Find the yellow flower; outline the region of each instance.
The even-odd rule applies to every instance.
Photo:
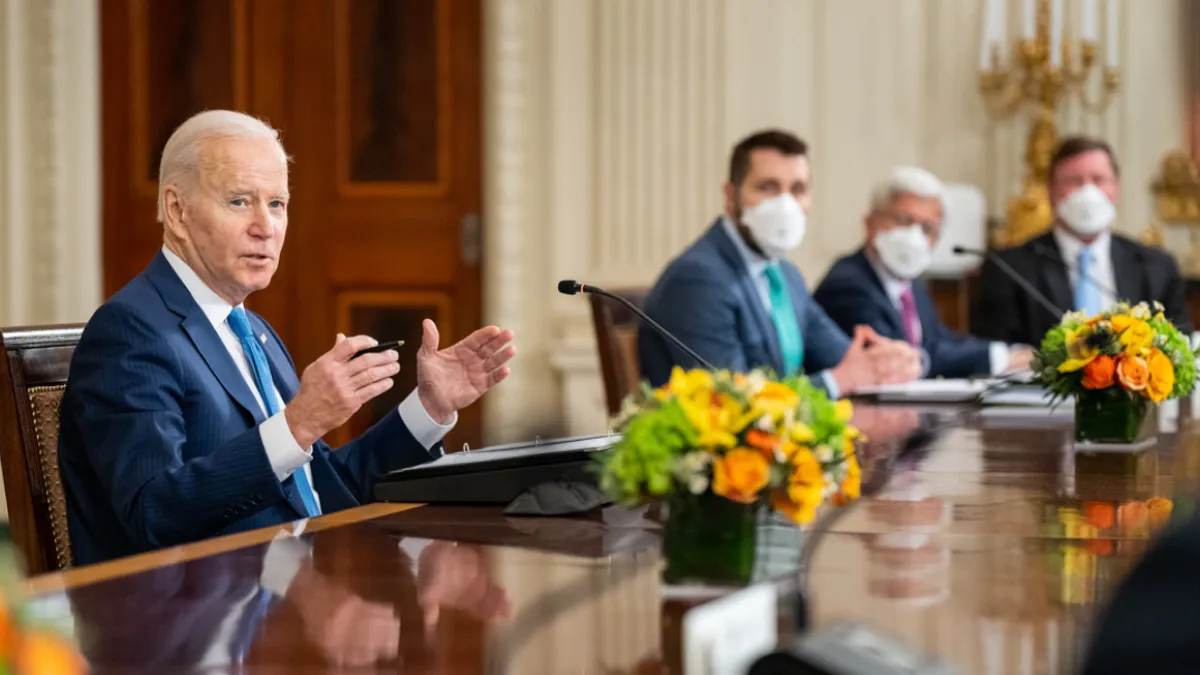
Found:
[[[757,497],[759,492],[768,482],[770,470],[768,462],[761,452],[747,448],[735,448],[714,461],[713,474],[713,492],[732,501],[743,503],[752,503]]]
[[[779,448],[785,459],[789,461],[799,452],[812,452],[810,447],[796,443],[792,441],[784,441]]]
[[[698,387],[683,395],[676,397],[686,416],[699,435],[698,444],[703,447],[720,447],[731,448],[737,444],[736,436],[745,426],[741,421],[741,408],[736,400],[725,394],[717,394],[702,387]]]
[[[791,425],[788,430],[788,435],[792,441],[801,444],[807,444],[815,440],[815,435],[811,428],[804,423],[796,422]]]
[[[1119,336],[1119,341],[1126,353],[1135,356],[1145,356],[1150,350],[1155,333],[1154,329],[1145,321],[1134,320]]]
[[[1099,349],[1088,344],[1088,338],[1094,333],[1090,327],[1084,326],[1077,330],[1066,330],[1065,342],[1068,358],[1058,368],[1058,372],[1075,372],[1085,367],[1099,355]]]
[[[1134,319],[1128,315],[1121,314],[1123,315],[1114,315],[1109,319],[1115,333],[1120,334],[1130,326],[1134,321]]]
[[[846,466],[847,472],[839,485],[839,492],[835,495],[834,504],[840,506],[844,506],[850,502],[859,498],[861,491],[861,469],[856,459],[852,456],[848,457]]]
[[[668,391],[678,397],[691,397],[700,391],[711,392],[713,388],[713,378],[707,371],[697,369],[686,371],[676,365],[672,371],[669,381],[666,386]]]
[[[849,421],[853,414],[853,404],[847,399],[839,399],[835,404],[835,408],[837,416],[840,421]]]
[[[796,409],[800,401],[799,395],[793,390],[785,385],[775,382],[768,382],[763,387],[751,400],[752,407],[762,413],[766,413],[777,419],[783,416],[787,411]]]
[[[776,510],[798,523],[808,523],[814,518],[816,509],[822,502],[824,491],[824,476],[820,465],[810,451],[799,451],[792,458],[793,469],[784,492],[772,496],[772,503]]]
[[[1149,381],[1146,391],[1149,398],[1156,403],[1164,401],[1172,393],[1175,383],[1175,371],[1173,363],[1167,355],[1156,348],[1151,351],[1147,361],[1149,372]]]

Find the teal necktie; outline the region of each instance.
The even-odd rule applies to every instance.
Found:
[[[784,376],[795,374],[800,370],[803,360],[804,347],[797,316],[782,272],[777,262],[767,266],[765,273],[769,283],[769,294],[772,318],[778,334],[784,365]]]

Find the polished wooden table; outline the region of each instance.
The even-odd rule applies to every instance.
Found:
[[[583,518],[508,518],[497,509],[376,504],[288,526],[250,532],[29,580],[34,615],[72,634],[96,672],[323,672],[349,667],[355,672],[456,673],[622,673],[679,672],[679,622],[687,609],[721,594],[664,586],[660,581],[659,526],[652,511],[610,508]],[[805,587],[810,628],[852,618],[952,661],[965,673],[1068,673],[1081,661],[1099,607],[1147,547],[1157,526],[1192,512],[1200,465],[1200,437],[1192,430],[1193,403],[1164,407],[1157,441],[1145,452],[1081,454],[1072,450],[1070,419],[992,414],[965,408],[857,407],[856,420],[874,440],[863,452],[866,496],[849,509],[831,511],[801,536],[775,541],[787,562],[763,576],[787,598],[790,581]],[[783,608],[780,624],[785,640],[797,625]]]

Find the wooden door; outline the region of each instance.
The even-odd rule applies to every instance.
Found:
[[[436,320],[444,345],[464,336],[480,324],[481,92],[481,0],[102,0],[104,231],[105,292],[110,295],[143,269],[161,243],[161,227],[155,220],[157,162],[170,131],[190,115],[207,108],[232,108],[260,116],[277,128],[292,159],[288,236],[279,270],[271,286],[248,300],[282,335],[300,370],[332,346],[336,332],[405,340],[397,386],[363,410],[347,426],[326,439],[335,445],[361,432],[415,387],[415,358],[424,317]],[[480,443],[482,416],[478,405],[462,413],[449,447]]]

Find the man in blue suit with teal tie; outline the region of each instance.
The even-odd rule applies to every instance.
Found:
[[[277,267],[287,227],[288,159],[275,130],[255,118],[229,111],[205,111],[184,122],[167,141],[161,162],[158,213],[164,228],[164,246],[145,269],[92,316],[75,352],[63,401],[58,454],[75,562],[83,564],[333,512],[370,501],[373,477],[440,456],[440,441],[463,409],[507,376],[513,333],[490,326],[439,352],[437,327],[427,319],[417,361],[418,388],[365,434],[335,451],[319,439],[344,423],[365,403],[389,389],[400,367],[395,350],[355,356],[376,344],[370,336],[337,337],[334,346],[297,377],[293,362],[273,328],[242,305],[248,295],[267,286]]]
[[[807,373],[832,396],[846,395],[864,387],[917,379],[923,370],[919,353],[903,342],[879,337],[869,326],[856,327],[852,338],[836,326],[809,295],[804,279],[786,255],[800,245],[806,229],[806,214],[811,205],[810,172],[806,143],[788,132],[771,130],[749,136],[734,147],[730,161],[729,178],[724,189],[725,211],[697,241],[667,266],[647,298],[646,312],[715,367],[740,371],[767,366],[779,374]],[[638,347],[643,376],[656,386],[666,381],[673,366],[694,367],[689,357],[643,326],[639,333]]]

